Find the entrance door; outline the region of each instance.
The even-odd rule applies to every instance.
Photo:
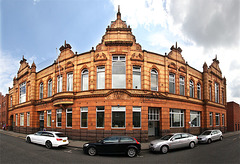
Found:
[[[160,112],[160,108],[149,108],[148,111],[148,136],[159,136],[159,122],[160,118],[159,114]]]
[[[44,112],[43,111],[38,113],[40,113],[39,117],[40,123],[40,125],[39,130],[42,131],[43,131],[44,127]]]

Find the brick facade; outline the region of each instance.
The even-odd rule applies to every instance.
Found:
[[[172,46],[168,54],[163,55],[143,50],[140,44],[136,42],[135,38],[130,27],[125,22],[121,20],[121,13],[117,12],[117,19],[108,26],[100,44],[88,52],[79,54],[75,53],[71,50],[71,45],[66,43],[60,47],[61,53],[53,64],[38,72],[34,63],[30,67],[25,58],[20,61],[20,67],[16,77],[13,80],[13,87],[9,90],[9,94],[12,98],[12,107],[9,106],[9,123],[13,128],[14,131],[25,133],[35,132],[41,128],[52,130],[62,131],[67,134],[69,138],[83,140],[92,140],[101,139],[106,136],[119,134],[133,136],[142,141],[147,141],[149,136],[161,136],[170,132],[188,132],[197,134],[206,129],[216,129],[226,130],[226,79],[222,77],[221,71],[219,67],[219,61],[215,58],[209,68],[205,62],[203,68],[203,73],[197,70],[187,64],[182,56],[180,47]],[[97,107],[103,107],[104,111],[104,126],[97,128]],[[100,84],[105,87],[98,90],[98,70],[100,66],[104,68],[104,82]],[[197,126],[190,126],[191,117],[190,114],[197,111],[199,121],[195,122]],[[72,109],[72,119],[70,128],[66,126],[67,109]],[[73,73],[73,89],[69,91],[68,73]],[[182,113],[181,118],[174,114],[170,118],[170,112],[179,108]],[[170,94],[170,74],[174,76],[174,81],[172,85],[174,92]],[[184,78],[183,95],[180,93],[180,77]],[[56,118],[58,109],[61,109],[61,124]],[[58,86],[61,80],[58,75],[62,75],[62,91],[58,92]],[[190,79],[193,83],[193,97],[190,96]],[[210,126],[209,112],[213,114],[213,124]],[[134,122],[140,118],[140,126],[134,127]],[[51,81],[52,89],[52,93],[49,97],[49,81]],[[85,122],[87,117],[87,128],[82,126],[81,121]],[[138,107],[140,116],[134,112],[134,107]],[[136,68],[141,71],[136,74],[132,73]],[[193,115],[192,123],[198,119]],[[40,84],[43,84],[43,91],[41,93]],[[151,70],[155,70],[155,75],[151,75]],[[40,116],[44,117],[44,121],[40,122]],[[140,85],[133,86],[137,80]],[[48,116],[48,112],[51,112],[51,120]],[[155,89],[150,88],[156,83]],[[88,111],[84,114],[83,107]],[[112,76],[121,73],[121,79],[120,76]],[[120,85],[124,87],[115,87],[115,85]],[[220,121],[216,126],[216,119]],[[39,98],[43,92],[43,98]],[[211,85],[211,96],[209,88]],[[27,113],[31,116],[27,118]],[[216,92],[216,83],[218,92]],[[19,124],[22,120],[22,126]],[[217,113],[218,117],[214,117]],[[155,82],[152,80],[156,78]],[[21,113],[22,117],[20,121]]]
[[[234,102],[228,102],[227,105],[227,131],[239,131],[240,129],[240,108],[239,104],[238,104]]]
[[[7,112],[8,106],[8,97],[9,97],[7,93],[4,97],[0,91],[0,128],[3,129],[5,128],[6,130],[8,126],[8,120],[7,122],[8,116],[8,110]]]

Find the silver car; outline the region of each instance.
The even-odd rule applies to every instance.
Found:
[[[168,150],[173,149],[179,148],[186,147],[194,148],[195,146],[198,142],[197,136],[191,135],[193,134],[183,133],[174,133],[165,136],[159,139],[151,141],[149,147],[150,151],[159,151],[164,154],[168,152]]]
[[[201,135],[198,136],[198,142],[201,143],[209,143],[209,144],[213,141],[217,140],[221,140],[219,141],[223,140],[222,132],[219,130],[208,130],[204,131]]]

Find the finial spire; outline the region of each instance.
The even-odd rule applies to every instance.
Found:
[[[121,19],[120,6],[121,5],[118,5],[118,9],[117,18],[118,20],[122,20]]]
[[[120,14],[120,5],[118,5],[118,11]]]

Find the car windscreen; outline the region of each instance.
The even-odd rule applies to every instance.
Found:
[[[203,135],[210,135],[211,133],[211,131],[206,131],[201,134]]]
[[[167,135],[165,136],[164,136],[160,139],[163,140],[168,140],[174,135]]]
[[[68,137],[66,136],[62,133],[56,133],[54,134],[58,137]]]

